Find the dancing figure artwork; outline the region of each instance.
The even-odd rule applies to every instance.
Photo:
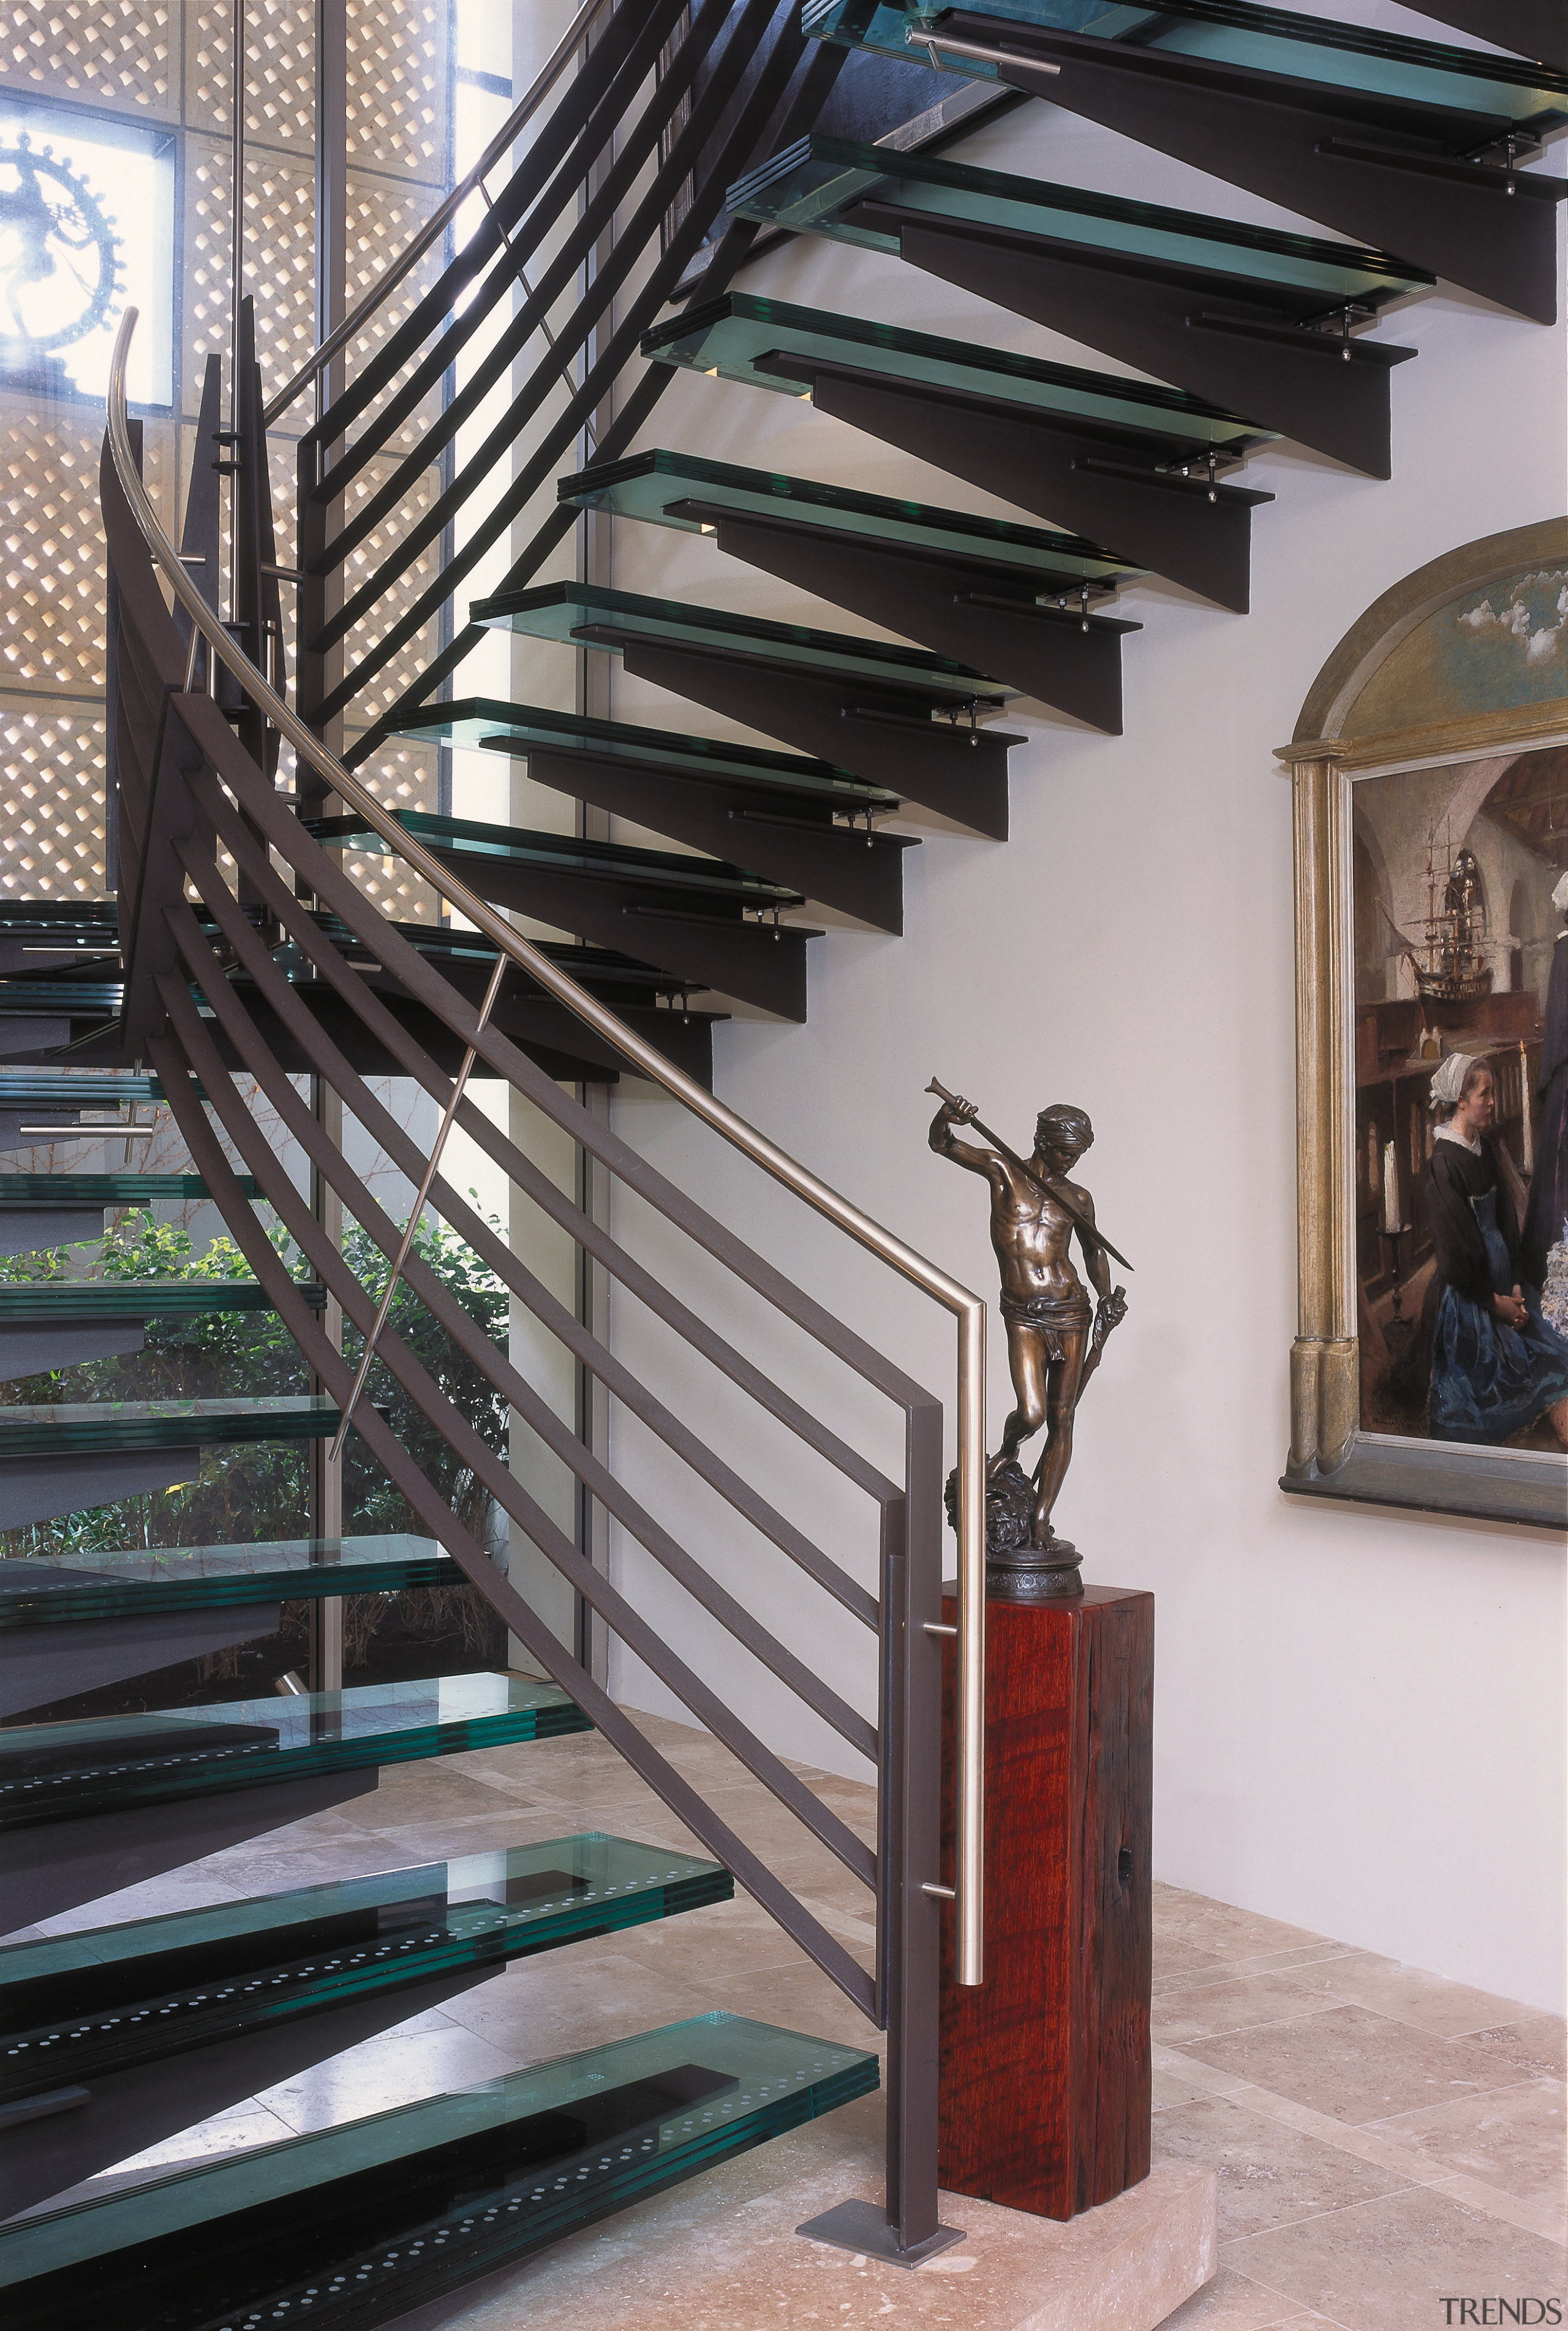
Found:
[[[1025,1160],[978,1120],[975,1105],[932,1083],[942,1101],[928,1132],[936,1154],[987,1179],[992,1193],[991,1234],[1001,1273],[1001,1302],[1014,1399],[997,1451],[987,1462],[986,1530],[988,1585],[1007,1594],[1057,1595],[1081,1592],[1079,1551],[1053,1531],[1051,1517],[1071,1460],[1075,1410],[1099,1363],[1107,1337],[1126,1313],[1125,1289],[1112,1286],[1108,1257],[1130,1266],[1098,1230],[1090,1193],[1069,1177],[1095,1137],[1086,1111],[1059,1103],[1039,1113],[1031,1156]],[[1047,1441],[1031,1478],[1018,1463],[1019,1451],[1043,1426]],[[1093,1306],[1070,1257],[1075,1236],[1098,1302]],[[957,1139],[956,1127],[973,1125],[986,1139],[984,1147]],[[950,1518],[955,1512],[955,1478],[947,1485]]]

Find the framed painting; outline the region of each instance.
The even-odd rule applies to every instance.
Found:
[[[1310,691],[1291,745],[1278,748],[1294,786],[1298,1190],[1298,1323],[1290,1359],[1291,1441],[1282,1488],[1292,1494],[1409,1508],[1560,1530],[1568,1524],[1568,537],[1561,519],[1472,542],[1407,577],[1367,611],[1336,648]]]

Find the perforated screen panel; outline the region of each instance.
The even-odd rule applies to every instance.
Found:
[[[102,405],[0,386],[0,896],[101,895],[105,882],[103,713],[106,571],[98,498]],[[179,146],[181,195],[172,224],[174,311],[179,318],[171,408],[144,415],[145,471],[171,531],[198,452],[192,430],[207,354],[228,355],[231,302],[232,17],[227,6],[203,0],[134,5],[133,0],[0,0],[0,86],[18,98],[90,108],[95,116],[166,127]],[[450,0],[348,0],[347,23],[349,210],[347,296],[357,301],[423,220],[451,179]],[[248,0],[246,14],[245,280],[256,300],[258,351],[269,395],[299,367],[314,340],[315,10],[292,0]],[[410,805],[436,805],[434,752],[392,747],[365,773],[380,793]],[[292,563],[293,435],[310,417],[306,397],[275,437],[271,456],[280,561]],[[442,262],[439,249],[410,278],[347,360],[352,374],[407,311]],[[371,718],[436,650],[430,625],[386,672],[359,717]],[[366,886],[405,914],[433,911],[378,861],[366,862]],[[435,572],[433,547],[376,623],[393,620]],[[440,402],[437,393],[391,439],[391,452],[409,452]],[[350,589],[384,557],[391,532],[365,546],[347,580]],[[394,532],[438,490],[428,472],[392,524]],[[295,660],[293,593],[283,592],[289,669]],[[176,456],[175,414],[185,416]]]

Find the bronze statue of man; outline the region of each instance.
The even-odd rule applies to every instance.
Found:
[[[1093,1141],[1093,1128],[1085,1110],[1059,1103],[1039,1113],[1032,1156],[1025,1162],[999,1147],[982,1147],[957,1140],[955,1127],[975,1119],[976,1106],[955,1096],[940,1107],[930,1127],[929,1146],[939,1155],[988,1180],[992,1190],[991,1236],[1001,1270],[1001,1300],[1015,1403],[986,1473],[990,1484],[1015,1463],[1020,1446],[1045,1425],[1047,1442],[1034,1474],[1030,1554],[1019,1554],[1007,1567],[1065,1569],[1076,1565],[1075,1550],[1054,1536],[1050,1519],[1070,1460],[1075,1408],[1099,1360],[1106,1337],[1126,1313],[1125,1292],[1112,1287],[1106,1249],[1096,1234],[1093,1198],[1069,1176]],[[1098,1302],[1095,1312],[1069,1255],[1075,1232]]]

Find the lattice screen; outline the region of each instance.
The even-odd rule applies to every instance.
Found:
[[[15,899],[81,899],[105,896],[104,822],[105,805],[104,728],[101,711],[67,703],[25,705],[0,699],[0,896]]]
[[[102,424],[100,408],[0,395],[0,896],[101,894],[105,879],[102,712],[106,586],[97,485]],[[132,121],[166,123],[182,138],[184,199],[175,257],[182,330],[175,365],[175,413],[195,414],[205,355],[227,352],[230,316],[232,19],[222,0],[0,0],[0,85],[41,100],[73,101]],[[348,0],[350,300],[361,296],[441,197],[450,148],[449,0]],[[247,0],[246,206],[247,283],[256,295],[259,352],[269,395],[299,366],[314,338],[314,10],[299,0]],[[389,799],[433,807],[436,756],[428,747],[393,747],[366,775]],[[154,417],[146,423],[147,476],[166,524],[176,524],[173,429]],[[293,459],[284,433],[271,449],[280,560],[292,563]],[[440,262],[439,251],[414,273],[348,364],[371,352],[417,298]],[[403,914],[431,911],[432,902],[403,897],[394,871],[366,861],[366,889]],[[432,627],[389,671],[366,715],[392,699],[435,645]],[[407,581],[399,607],[431,579],[433,552]],[[399,433],[397,450],[412,449],[434,402]],[[388,536],[357,560],[349,588],[384,552]],[[193,452],[188,426],[178,467],[182,494]],[[293,606],[285,590],[285,628],[292,667]],[[435,489],[432,473],[410,507],[423,508]]]
[[[349,163],[437,185],[443,183],[443,157],[448,145],[448,12],[442,0],[347,0],[347,73],[351,95],[347,131]]]
[[[33,94],[68,98],[142,120],[176,118],[177,75],[170,67],[178,45],[179,7],[140,5],[140,0],[66,0],[66,5],[49,5],[49,0],[11,0],[0,9],[0,81]]]
[[[438,756],[434,747],[391,737],[356,773],[371,794],[395,809],[433,810],[437,806]],[[357,852],[344,854],[344,868],[380,911],[395,920],[434,922],[438,918],[439,901],[434,892],[400,860]]]

